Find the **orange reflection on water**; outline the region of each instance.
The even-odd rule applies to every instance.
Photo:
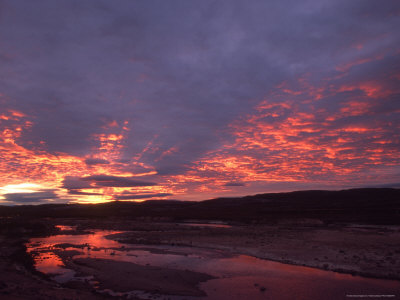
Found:
[[[60,257],[51,252],[45,252],[43,253],[39,253],[39,254],[35,259],[36,263],[35,266],[39,271],[44,273],[47,274],[59,274],[60,272],[60,267],[65,266]]]

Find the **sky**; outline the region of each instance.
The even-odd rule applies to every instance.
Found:
[[[375,1],[367,0],[241,1],[115,0],[0,0],[0,204],[87,203],[157,199],[199,200],[273,192],[313,189],[342,189],[360,187],[400,187],[400,2],[396,0]]]

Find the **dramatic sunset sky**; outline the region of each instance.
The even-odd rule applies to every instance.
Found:
[[[194,200],[272,192],[311,189],[337,189],[357,187],[400,187],[400,1],[340,0],[273,1],[257,0],[247,1],[83,0],[0,0],[0,204],[29,204],[83,202],[101,202],[113,200],[176,199]]]

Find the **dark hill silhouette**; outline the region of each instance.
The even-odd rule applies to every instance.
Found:
[[[369,224],[400,224],[400,189],[382,188],[365,188],[336,191],[317,190],[282,193],[271,193],[235,198],[220,198],[198,202],[167,200],[152,200],[138,203],[134,202],[118,201],[99,204],[57,204],[10,206],[0,206],[0,216],[5,217],[9,216],[67,218],[74,217],[91,218],[114,217],[132,218],[148,220],[171,221],[179,221],[191,219],[204,220],[217,220],[237,222],[273,223],[287,221],[299,221],[307,219],[320,220],[325,223],[340,222],[357,222]]]

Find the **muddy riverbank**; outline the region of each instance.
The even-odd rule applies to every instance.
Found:
[[[37,271],[34,267],[34,260],[26,251],[25,243],[27,243],[32,236],[44,236],[57,233],[57,230],[48,222],[33,220],[2,220],[0,230],[0,299],[9,300],[62,300],[69,299],[80,300],[105,299],[105,297],[97,294],[94,290],[84,288],[76,289],[65,287],[53,281],[46,275]]]
[[[245,254],[265,259],[292,264],[306,266],[375,278],[383,278],[400,280],[400,246],[398,242],[400,238],[400,226],[366,226],[353,224],[329,226],[318,226],[282,225],[275,226],[259,225],[234,226],[230,228],[190,227],[183,229],[181,225],[165,228],[161,225],[153,224],[153,231],[143,231],[139,230],[113,235],[108,237],[125,243],[140,244],[155,244],[176,245],[222,249],[235,254]]]

